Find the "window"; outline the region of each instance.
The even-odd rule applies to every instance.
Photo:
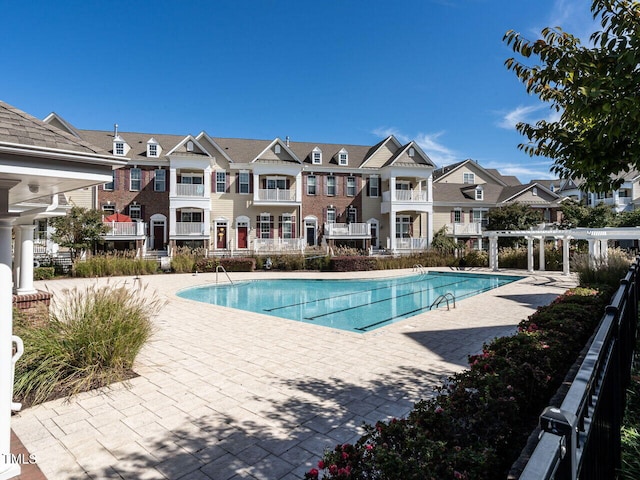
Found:
[[[326,214],[327,218],[327,223],[332,224],[336,222],[336,208],[334,207],[329,207]]]
[[[112,181],[108,183],[104,184],[103,189],[106,190],[111,191],[115,189],[115,184],[116,172],[114,169],[112,172]]]
[[[355,196],[356,194],[356,181],[355,177],[347,177],[347,196]]]
[[[344,149],[342,149],[338,154],[338,162],[340,166],[344,166],[348,165],[348,152]]]
[[[350,223],[356,223],[357,221],[357,211],[355,207],[351,206],[347,209],[347,222]]]
[[[239,172],[238,177],[238,193],[243,194],[249,194],[250,192],[249,186],[250,180],[249,172],[243,171],[245,172]]]
[[[466,172],[464,173],[463,174],[463,183],[466,184],[474,184],[475,182],[475,175],[474,173]]]
[[[161,169],[157,169],[156,171],[155,169],[154,186],[154,191],[160,192],[164,192],[166,189],[166,171]]]
[[[294,238],[293,233],[293,218],[291,214],[285,214],[281,216],[280,229],[280,234],[281,238],[289,239]]]
[[[485,215],[485,211],[481,210],[473,210],[472,214],[474,223],[481,223],[484,228],[488,224],[488,219]]]
[[[307,195],[316,195],[316,176],[314,175],[309,175],[307,178]]]
[[[224,193],[226,190],[226,172],[222,171],[217,171],[216,174],[216,192],[219,193]]]
[[[461,223],[462,221],[462,211],[460,210],[454,210],[453,213],[453,222],[456,223]]]
[[[269,177],[266,181],[266,189],[271,190],[277,190],[275,189],[283,190],[287,190],[287,179],[283,177]]]
[[[158,157],[158,145],[153,143],[149,143],[151,144],[148,144],[148,156],[151,157]]]
[[[280,154],[281,152],[281,148],[280,144],[276,144],[274,148],[275,155],[276,154]]]
[[[105,216],[108,216],[115,213],[115,205],[109,204],[107,204],[102,206],[102,209],[105,214]]]
[[[134,220],[138,219],[142,219],[141,206],[139,205],[130,205],[129,208],[129,217]]]
[[[412,147],[410,147],[408,152],[408,156],[410,157],[414,157],[415,155],[415,149]]]
[[[258,232],[259,238],[264,239],[268,239],[272,237],[273,225],[273,217],[268,214],[261,214],[258,219]]]
[[[124,155],[124,142],[115,142],[114,147],[114,154],[117,155]]]
[[[327,195],[330,196],[335,196],[336,194],[336,180],[335,176],[328,176],[327,179]]]
[[[396,238],[411,238],[412,232],[412,217],[400,215],[396,217]]]
[[[180,221],[182,222],[193,223],[202,223],[202,212],[200,211],[181,211],[180,217]]]
[[[320,149],[317,148],[313,150],[312,155],[312,163],[315,164],[321,164],[322,162],[322,153]]]
[[[130,168],[130,191],[141,191],[142,173],[140,168]]]
[[[369,176],[369,196],[372,197],[378,197],[379,195],[379,177],[375,176],[371,176],[370,178]]]
[[[532,191],[532,195],[537,196],[538,194],[538,192],[537,187],[533,187]]]
[[[36,220],[36,226],[37,226],[34,237],[35,240],[46,240],[47,238],[47,228],[48,224],[46,220]]]
[[[475,190],[475,200],[483,200],[483,191],[482,187],[478,186]]]

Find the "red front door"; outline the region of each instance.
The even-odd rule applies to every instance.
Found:
[[[237,247],[240,249],[244,249],[248,248],[248,230],[246,226],[242,227],[238,227],[237,231],[238,239],[238,243]]]
[[[216,241],[216,248],[219,249],[226,249],[227,247],[227,230],[226,226],[221,226],[217,228]]]

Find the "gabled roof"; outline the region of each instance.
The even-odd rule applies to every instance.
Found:
[[[207,142],[225,158],[229,163],[233,163],[233,161],[220,145],[211,137],[203,130],[195,139],[201,142],[203,138]]]
[[[555,200],[559,200],[560,196],[543,185],[537,182],[531,182],[525,185],[509,186],[504,188],[502,193],[500,197],[500,202],[503,203],[514,201],[519,196],[523,195],[527,191],[532,190],[536,188],[544,192]],[[547,201],[541,200],[540,204],[541,203],[548,203]]]
[[[90,143],[54,126],[47,124],[5,103],[0,100],[0,143],[9,144],[14,144],[82,153],[97,154],[103,154],[108,153]]]
[[[302,160],[289,148],[289,146],[277,137],[273,141],[256,156],[250,163],[254,163],[259,161],[273,148],[278,144],[282,148],[290,155],[292,159],[301,164]]]
[[[43,121],[44,123],[52,125],[75,136],[76,137],[81,138],[77,130],[61,116],[54,112],[51,112]]]
[[[411,141],[397,152],[392,158],[388,160],[384,167],[393,165],[414,166],[420,166],[427,167],[425,166],[435,167],[435,165],[422,149],[413,141]],[[414,158],[410,157],[408,153],[413,147],[414,151],[425,163],[422,164],[415,161]]]
[[[123,159],[140,160],[140,161],[149,160],[157,162],[163,160],[163,155],[151,158],[147,156],[147,142],[152,136],[161,147],[163,154],[171,149],[184,139],[184,135],[171,135],[163,134],[119,131],[118,133],[127,143],[131,149]],[[112,152],[113,147],[114,135],[114,131],[92,130],[77,130],[82,138],[102,148],[107,151]]]
[[[190,155],[194,155],[212,157],[212,156],[196,139],[196,138],[189,134],[185,137],[168,152],[167,151],[166,156],[168,156],[177,153]],[[178,152],[179,149],[186,146],[189,142],[193,142],[194,146],[200,151],[198,152],[194,151]]]
[[[402,149],[402,144],[398,141],[394,135],[390,135],[384,139],[373,147],[371,149],[366,155],[363,162],[359,165],[362,167],[366,167],[368,161],[372,158],[374,158],[377,153],[381,150],[383,146],[387,145],[389,143],[395,144],[396,150]]]
[[[466,165],[472,165],[476,169],[480,170],[490,177],[498,183],[504,186],[509,185],[500,174],[496,175],[496,169],[493,174],[490,170],[486,169],[472,159],[467,159],[467,160],[443,167],[434,171],[433,178],[433,182],[444,183],[440,181],[447,177],[457,170]]]

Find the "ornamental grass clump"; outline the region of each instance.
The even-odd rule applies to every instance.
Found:
[[[601,293],[591,289],[578,288],[569,291],[550,305],[543,307],[520,324],[516,335],[496,339],[483,347],[482,353],[469,357],[469,368],[451,377],[446,384],[437,388],[435,397],[417,403],[407,417],[364,426],[365,434],[354,444],[340,445],[326,452],[317,467],[307,472],[305,479],[341,480],[346,479],[365,480],[412,479],[439,480],[443,479],[476,480],[504,478],[526,444],[528,436],[537,424],[538,416],[561,385],[569,370],[600,320],[612,291]]]
[[[609,249],[606,257],[594,258],[588,254],[575,254],[571,260],[571,269],[577,273],[580,285],[589,286],[593,286],[605,284],[612,286],[618,286],[620,281],[626,274],[634,258],[620,249]]]
[[[25,346],[23,355],[16,365],[15,395],[26,404],[36,404],[54,398],[73,395],[88,390],[131,378],[134,360],[153,332],[152,318],[163,305],[155,295],[145,295],[145,288],[130,289],[120,285],[110,285],[99,287],[95,285],[65,291],[63,297],[52,306],[49,321],[40,327],[33,327],[17,319],[14,332],[22,338]]]

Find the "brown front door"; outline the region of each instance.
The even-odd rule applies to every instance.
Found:
[[[237,233],[238,237],[238,243],[237,248],[242,249],[248,248],[248,230],[246,226],[242,226],[244,227],[238,227]]]
[[[153,250],[162,250],[164,247],[164,224],[154,224],[153,233],[154,237],[154,241]]]
[[[217,228],[216,241],[216,248],[219,249],[226,249],[227,247],[227,227],[225,226],[220,226]]]

